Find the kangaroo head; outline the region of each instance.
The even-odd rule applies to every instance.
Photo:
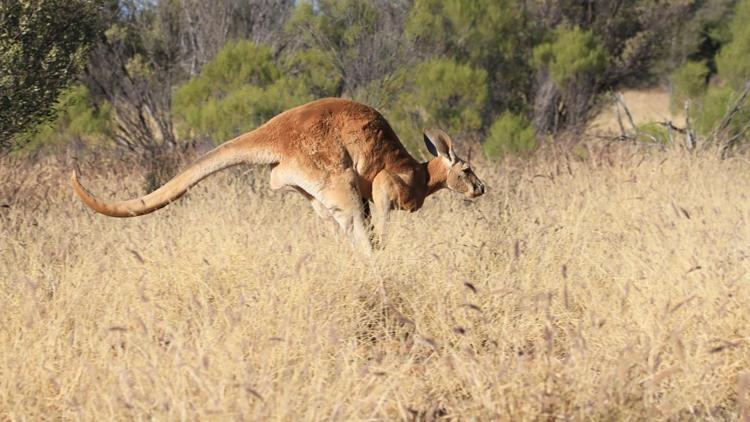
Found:
[[[445,187],[452,191],[464,194],[469,198],[475,198],[485,193],[485,185],[472,170],[469,164],[458,157],[455,153],[452,147],[452,140],[445,132],[439,129],[430,129],[424,131],[424,141],[426,146],[430,153],[436,157],[433,161],[444,174],[445,180]]]

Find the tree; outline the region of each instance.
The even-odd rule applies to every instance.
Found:
[[[551,41],[537,45],[533,51],[535,69],[539,71],[541,82],[535,100],[536,115],[535,126],[546,131],[555,132],[562,127],[581,125],[587,121],[593,106],[592,102],[600,83],[599,78],[606,66],[607,54],[592,31],[583,31],[579,28],[571,28],[559,27],[555,32]]]
[[[183,52],[183,65],[188,71],[190,76],[196,76],[204,64],[211,60],[216,54],[229,40],[247,38],[260,42],[272,44],[282,39],[284,23],[294,7],[294,0],[217,0],[213,1],[197,0],[179,0],[183,30],[181,44]]]
[[[4,0],[0,5],[0,154],[6,153],[12,148],[28,140],[30,133],[24,136],[23,132],[32,131],[35,125],[51,118],[54,114],[53,107],[61,91],[75,79],[84,65],[89,47],[98,32],[97,9],[94,1],[86,0]]]
[[[508,108],[519,111],[524,109],[532,84],[529,54],[535,35],[530,29],[525,16],[526,3],[513,0],[416,0],[410,12],[406,32],[422,53],[431,56],[449,57],[461,63],[484,69],[487,75],[489,94],[486,110],[481,110],[487,123],[491,117]]]
[[[747,24],[750,17],[750,0],[741,0],[737,4],[732,18],[728,26],[727,40],[718,53],[716,57],[716,64],[718,73],[728,86],[735,90],[740,90],[750,79],[750,28]]]
[[[274,34],[280,34],[282,24],[293,5],[292,0],[271,1],[267,0],[222,0],[207,2],[192,0],[166,0],[154,1],[132,0],[99,0],[106,2],[102,15],[107,28],[92,49],[84,80],[96,101],[111,104],[113,124],[112,137],[116,144],[138,154],[151,171],[147,178],[149,187],[154,187],[172,175],[176,165],[169,159],[178,144],[172,110],[172,96],[177,86],[190,77],[198,74],[202,68],[228,40],[237,37],[273,38]]]
[[[264,44],[257,44],[248,40],[228,42],[209,63],[205,65],[199,75],[179,87],[175,93],[173,102],[175,114],[184,124],[186,136],[211,139],[215,142],[221,142],[255,128],[274,116],[289,108],[320,97],[333,95],[339,85],[333,65],[319,55],[319,51],[313,49],[296,52],[275,60],[272,48]]]
[[[394,105],[384,111],[404,144],[417,154],[423,150],[421,146],[423,128],[438,127],[448,132],[459,144],[465,137],[475,137],[483,127],[482,115],[487,103],[487,75],[485,69],[477,68],[448,59],[432,59],[403,70],[403,88]]]
[[[750,28],[746,25],[750,15],[750,0],[740,0],[735,7],[733,16],[727,25],[724,37],[724,42],[715,58],[719,83],[708,87],[705,95],[700,101],[699,115],[697,119],[698,129],[705,133],[714,132],[715,137],[726,143],[726,147],[731,147],[747,139],[747,133],[750,128],[750,98],[741,96],[741,92],[748,88],[750,81]]]
[[[146,177],[146,189],[151,190],[173,176],[179,164],[172,153],[178,144],[172,119],[171,97],[174,87],[187,76],[183,64],[181,8],[178,0],[165,0],[154,3],[137,0],[106,0],[106,7],[102,7],[102,20],[107,28],[92,47],[83,80],[97,105],[109,105],[112,122],[111,139],[119,146],[125,148],[136,155],[148,169]]]
[[[153,6],[136,1],[114,1],[105,9],[103,14],[108,26],[91,50],[90,61],[86,69],[84,81],[95,97],[111,104],[114,123],[113,139],[117,144],[141,155],[147,160],[151,160],[177,144],[171,119],[170,99],[172,87],[180,80],[179,55],[179,10],[174,2],[164,1]]]
[[[405,0],[376,0],[369,2],[357,0],[322,0],[318,1],[301,1],[287,25],[287,32],[292,38],[292,49],[297,50],[315,49],[334,65],[335,76],[341,83],[335,95],[346,96],[379,108],[385,107],[392,103],[400,87],[397,71],[414,63],[411,45],[403,36],[404,20],[408,13],[410,3]]]
[[[585,60],[589,53],[586,48],[601,48],[606,57],[605,63],[594,71],[593,78],[577,78],[573,85],[562,86],[553,80],[548,68],[537,61],[536,85],[533,103],[534,115],[532,120],[538,133],[552,133],[570,128],[581,130],[597,104],[598,94],[625,85],[639,85],[652,83],[658,75],[664,72],[664,61],[674,58],[676,48],[681,51],[688,48],[676,34],[701,11],[710,6],[688,2],[660,2],[656,0],[610,0],[577,2],[568,0],[557,0],[540,7],[529,8],[532,20],[542,27],[542,38],[538,44],[548,44],[563,49],[566,40],[576,43],[564,53],[572,61]]]

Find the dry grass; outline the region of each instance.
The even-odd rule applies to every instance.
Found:
[[[684,113],[680,112],[674,113],[670,105],[670,94],[665,88],[657,87],[656,88],[637,90],[627,90],[622,92],[624,102],[626,103],[636,125],[642,125],[655,122],[672,121],[682,127],[684,122]],[[615,110],[615,104],[604,108],[591,122],[588,127],[588,132],[602,135],[620,133],[620,129]],[[621,109],[621,119],[626,129],[631,130],[630,124]]]
[[[112,219],[90,213],[62,183],[63,169],[52,169],[39,186],[49,196],[36,210],[20,202],[0,211],[0,419],[182,419],[365,420],[446,418],[520,420],[543,419],[736,419],[747,412],[750,352],[750,279],[750,165],[744,157],[720,161],[711,153],[688,155],[674,150],[651,154],[621,150],[607,154],[592,153],[588,160],[561,159],[479,168],[492,190],[472,205],[445,191],[430,199],[421,212],[396,216],[386,248],[370,260],[362,258],[317,220],[302,198],[266,193],[267,182],[253,174],[228,173],[211,178],[177,203],[154,214],[136,219]],[[137,194],[143,179],[123,177],[124,168],[95,178],[88,168],[86,181],[99,193]],[[20,169],[0,165],[0,177],[7,181]],[[22,171],[32,176],[41,172],[33,167]]]

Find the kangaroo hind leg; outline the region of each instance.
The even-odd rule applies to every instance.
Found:
[[[383,244],[385,240],[387,226],[391,210],[402,207],[403,197],[407,196],[408,189],[402,179],[386,170],[383,170],[376,175],[373,181],[372,191],[373,201],[375,209],[374,222],[374,231],[379,244]]]
[[[332,227],[335,232],[336,224],[334,217],[324,204],[317,199],[314,195],[307,191],[302,187],[296,184],[295,177],[295,172],[289,170],[282,166],[275,166],[271,172],[271,189],[276,190],[297,192],[307,199],[315,212],[323,221],[333,223]]]
[[[372,251],[372,245],[366,225],[365,208],[362,198],[358,190],[356,181],[357,175],[350,169],[340,174],[330,177],[328,186],[316,197],[331,214],[344,233],[348,235],[355,246],[361,248],[368,256]]]

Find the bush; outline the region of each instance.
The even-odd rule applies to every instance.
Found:
[[[259,126],[274,116],[292,107],[322,96],[330,95],[339,85],[339,79],[333,76],[332,66],[323,53],[316,50],[306,50],[284,59],[286,68],[276,62],[269,47],[249,41],[238,41],[227,44],[212,61],[205,65],[200,75],[179,87],[174,96],[173,107],[176,116],[183,121],[188,131],[195,135],[208,137],[217,142],[222,142]]]
[[[492,159],[497,159],[507,154],[516,154],[528,152],[536,148],[537,142],[534,130],[526,117],[506,111],[493,123],[483,145],[483,149],[486,155]]]
[[[636,139],[637,141],[646,142],[646,143],[655,141],[659,143],[666,144],[670,142],[670,137],[669,130],[662,125],[656,122],[645,122],[647,123],[638,124],[638,133]],[[676,134],[673,134],[673,140]]]
[[[713,131],[727,113],[730,107],[736,100],[739,94],[728,86],[722,87],[710,87],[701,101],[700,106],[696,111],[693,117],[695,121],[696,128],[699,133],[706,135]],[[740,111],[728,128],[733,132],[740,129],[738,128],[750,119],[750,114],[747,109],[747,100],[744,109]]]
[[[312,97],[317,98],[329,96],[337,96],[342,87],[342,79],[338,71],[334,65],[335,59],[328,53],[316,48],[307,48],[290,55],[283,57],[284,62],[282,67],[285,75],[294,75],[293,81],[296,86],[292,88],[293,92],[308,92]]]
[[[271,84],[281,76],[281,72],[273,61],[270,48],[247,41],[230,42],[221,49],[215,58],[206,64],[199,75],[178,88],[173,98],[174,113],[183,120],[189,129],[201,135],[221,140],[234,136],[257,125],[255,106],[265,103],[263,88]]]
[[[688,61],[673,71],[670,76],[670,80],[672,87],[671,100],[673,109],[681,109],[686,100],[699,98],[705,94],[707,85],[706,80],[709,73],[709,69],[705,61]]]
[[[59,96],[75,79],[79,71],[85,66],[88,49],[97,36],[98,22],[96,2],[88,0],[3,0],[0,4],[0,99],[0,154],[29,140],[34,127],[54,117],[54,106]]]
[[[78,84],[73,86],[62,92],[54,108],[57,117],[52,122],[44,123],[33,129],[29,142],[21,151],[34,151],[48,146],[52,146],[75,140],[90,140],[110,135],[111,129],[111,108],[107,102],[97,107],[93,105],[89,90],[83,85]]]
[[[572,29],[561,27],[555,31],[553,41],[541,44],[533,49],[533,59],[536,69],[546,68],[556,85],[562,89],[571,81],[583,77],[593,78],[605,69],[607,57],[605,50],[597,40],[592,31],[583,31],[577,27]]]
[[[582,127],[591,116],[591,112],[600,88],[600,81],[604,76],[607,63],[607,54],[599,41],[591,30],[584,31],[577,27],[571,28],[560,26],[551,35],[553,40],[539,44],[533,50],[533,63],[538,72],[539,87],[534,104],[534,126],[539,133],[553,133],[565,127]]]
[[[737,5],[735,9],[733,18],[729,26],[729,35],[732,39],[723,46],[716,57],[717,71],[723,82],[729,84],[733,89],[737,90],[741,89],[750,78],[750,27],[747,23],[750,18],[750,0],[741,0]]]
[[[722,37],[723,44],[716,57],[717,75],[717,83],[709,87],[701,86],[700,82],[708,72],[705,64],[689,62],[682,66],[675,73],[678,90],[672,99],[677,99],[679,95],[690,95],[698,98],[691,112],[697,131],[704,135],[711,133],[738,99],[739,93],[750,79],[750,28],[745,24],[750,17],[750,0],[742,0],[736,6],[733,17]],[[746,100],[728,127],[728,133],[723,135],[730,138],[741,131],[741,127],[750,119],[750,102]]]
[[[441,57],[448,57],[486,71],[489,89],[489,106],[501,110],[508,108],[517,109],[523,108],[534,79],[528,77],[530,69],[529,57],[526,50],[533,31],[527,25],[526,7],[516,0],[497,0],[487,1],[465,0],[415,0],[408,17],[405,30],[406,39],[413,40],[419,48]]]
[[[402,135],[402,141],[414,150],[421,150],[421,132],[426,127],[439,127],[455,138],[478,132],[482,126],[482,115],[487,99],[487,75],[485,71],[447,59],[434,59],[422,63],[407,71],[404,77],[411,80],[405,84],[409,87],[388,116],[394,125],[397,132]]]
[[[486,81],[487,76],[485,71],[444,59],[437,59],[419,65],[415,70],[416,78],[413,96],[415,103],[421,104],[428,112],[428,123],[441,126],[446,130],[456,133],[464,133],[478,130],[481,126],[481,113],[486,101],[487,95]]]

